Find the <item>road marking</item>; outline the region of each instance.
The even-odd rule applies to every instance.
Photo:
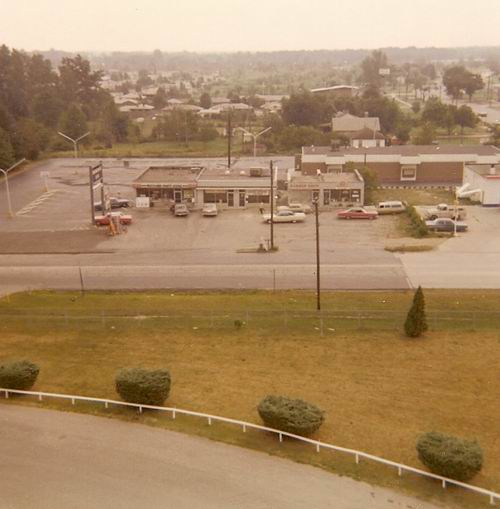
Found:
[[[50,198],[58,192],[61,190],[56,189],[54,190],[48,191],[30,203],[28,204],[16,213],[16,215],[24,215],[32,211],[32,210],[40,205]]]

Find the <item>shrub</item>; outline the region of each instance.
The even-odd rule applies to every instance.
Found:
[[[27,360],[23,360],[5,364],[0,366],[0,387],[8,389],[25,390],[31,389],[35,383],[39,372],[39,367],[35,364]]]
[[[169,372],[164,369],[150,370],[139,368],[131,368],[129,369],[123,369],[118,372],[115,380],[116,390],[122,399],[127,402],[141,404],[157,406],[161,406],[168,397],[170,390],[171,380]]]
[[[411,308],[408,313],[404,326],[405,332],[408,337],[419,337],[428,329],[425,312],[425,302],[422,289],[420,285],[415,293]]]
[[[293,400],[283,396],[277,396],[269,395],[262,400],[258,406],[258,412],[266,426],[291,433],[306,436],[310,435],[319,429],[324,420],[324,412],[314,405],[302,400]]]
[[[434,473],[453,479],[460,481],[465,481],[469,480],[473,477],[481,470],[483,462],[483,452],[477,441],[470,441],[437,432],[429,432],[420,436],[417,442],[416,448],[420,461]]]
[[[421,217],[416,210],[414,206],[408,206],[406,211],[410,219],[411,224],[410,231],[411,236],[418,238],[421,238],[426,236],[430,233],[425,222]]]

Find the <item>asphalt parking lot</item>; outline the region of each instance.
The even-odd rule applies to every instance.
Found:
[[[164,205],[146,209],[124,209],[133,216],[133,223],[124,234],[110,238],[106,228],[96,228],[91,224],[88,179],[88,166],[97,162],[63,159],[40,162],[11,179],[11,194],[15,218],[8,218],[5,197],[5,186],[0,184],[0,267],[32,267],[16,279],[11,271],[4,274],[4,286],[16,287],[18,279],[25,286],[31,279],[39,286],[73,287],[79,283],[78,272],[65,273],[61,267],[86,267],[88,280],[97,288],[159,288],[163,287],[202,288],[273,288],[313,288],[315,269],[315,237],[314,216],[308,215],[304,223],[274,225],[275,243],[279,248],[277,252],[265,254],[248,252],[270,237],[270,227],[263,222],[258,209],[224,210],[216,217],[202,217],[198,210],[185,218],[173,216]],[[500,250],[500,210],[468,206],[469,232],[441,242],[432,252],[395,254],[383,250],[386,244],[397,236],[397,216],[383,216],[374,221],[348,221],[336,219],[335,210],[320,213],[320,236],[322,272],[324,288],[407,288],[421,284],[428,287],[500,288],[500,272],[497,261]],[[110,195],[133,199],[135,195],[131,182],[148,166],[168,161],[134,160],[125,168],[123,161],[104,160],[105,181]],[[224,160],[209,160],[210,164],[224,164]],[[256,165],[255,160],[236,163]],[[41,172],[48,172],[47,179],[41,178]],[[290,158],[281,165],[293,164]],[[169,165],[180,161],[168,160]],[[257,164],[268,164],[268,159]]]

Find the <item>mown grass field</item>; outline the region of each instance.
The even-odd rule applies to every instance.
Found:
[[[321,331],[317,315],[303,313],[314,310],[314,295],[306,292],[190,293],[93,293],[82,296],[70,292],[19,294],[0,300],[0,361],[27,358],[42,366],[35,389],[118,399],[114,389],[114,373],[123,366],[166,367],[172,372],[173,386],[167,405],[260,423],[255,407],[266,394],[283,394],[312,401],[327,411],[326,422],[315,437],[323,441],[368,452],[421,468],[415,452],[415,440],[421,432],[436,430],[479,440],[486,458],[483,470],[473,481],[476,485],[499,491],[500,482],[500,330],[500,291],[426,291],[428,312],[442,311],[431,320],[431,329],[422,339],[406,339],[401,332],[402,321],[413,296],[408,292],[348,292],[324,293],[322,306],[327,317]],[[365,463],[357,467],[352,458],[324,452],[318,454],[303,445],[289,442],[280,446],[273,438],[261,433],[247,433],[220,424],[208,428],[205,423],[186,418],[174,421],[154,414],[139,417],[132,412],[114,411],[123,418],[139,419],[149,424],[187,431],[320,465],[331,470],[447,502],[452,507],[487,507],[487,501],[457,490],[443,491],[437,483],[407,475],[401,480],[393,470]],[[360,319],[352,310],[378,310],[378,319]],[[241,328],[234,327],[235,318],[245,322]],[[135,318],[122,318],[124,314],[139,315]],[[98,412],[82,404],[84,411]]]
[[[112,148],[101,148],[101,149],[83,146],[79,151],[79,157],[100,157],[104,158],[113,157],[227,157],[227,140],[222,138],[218,138],[210,142],[190,141],[187,145],[183,142],[166,142],[162,141],[138,143],[115,143]],[[73,157],[73,150],[57,151],[44,154],[48,157]],[[231,153],[235,156],[241,154],[241,144],[234,139]]]

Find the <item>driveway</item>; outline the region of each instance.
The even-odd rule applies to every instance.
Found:
[[[328,508],[341,509],[432,509],[436,506],[347,478],[333,475],[322,470],[260,453],[199,438],[140,425],[91,416],[3,404],[0,413],[0,448],[2,455],[0,466],[0,480],[1,504],[3,509],[77,509],[81,508],[106,509],[148,508],[177,509],[246,509],[312,509]]]

